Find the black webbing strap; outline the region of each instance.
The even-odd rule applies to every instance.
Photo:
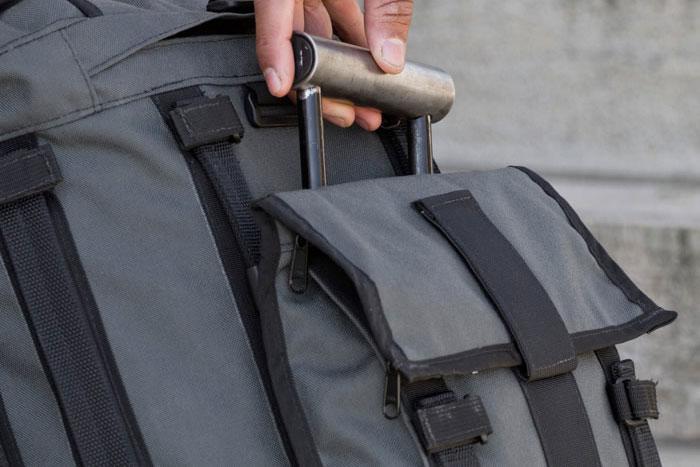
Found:
[[[25,186],[3,181],[5,203],[0,204],[0,250],[32,335],[48,379],[55,393],[76,462],[85,465],[146,465],[150,462],[105,336],[102,323],[60,205],[50,190],[60,180],[54,155],[47,146],[37,146],[35,138],[28,136],[0,144],[0,163],[19,164],[30,170],[20,176]],[[8,188],[12,186],[17,191],[13,194]],[[0,180],[6,175],[0,172]]]
[[[230,223],[234,228],[234,233],[244,255],[246,267],[254,266],[258,263],[260,243],[260,231],[252,216],[251,207],[252,197],[232,144],[240,141],[243,135],[243,127],[228,96],[205,97],[197,87],[190,87],[158,95],[153,99],[163,117],[177,137],[182,149],[196,158],[206,173],[223,205]]]
[[[619,427],[630,465],[640,467],[660,467],[661,463],[656,445],[647,420],[649,418],[657,419],[659,415],[656,400],[655,382],[647,381],[641,381],[636,379],[634,364],[631,360],[620,361],[619,354],[614,346],[595,351],[606,377],[608,384],[608,395],[614,415]]]
[[[16,442],[5,408],[4,402],[0,396],[0,466],[19,467],[24,465],[18,448]]]
[[[432,465],[439,467],[479,467],[479,462],[474,450],[474,444],[485,443],[488,435],[492,433],[490,422],[483,404],[478,396],[470,395],[460,399],[448,389],[443,379],[438,378],[405,384],[402,391],[402,403],[407,409],[414,428]]]
[[[548,465],[600,466],[600,461],[590,425],[577,385],[571,372],[576,366],[576,355],[568,332],[557,310],[544,289],[517,251],[487,217],[469,191],[461,190],[421,200],[415,203],[419,211],[444,234],[465,261],[495,306],[514,339],[524,361],[524,371],[515,370],[522,381],[522,387],[538,432]]]
[[[524,375],[529,382],[573,371],[577,362],[572,340],[558,312],[547,293],[517,251],[482,211],[478,203],[469,191],[462,190],[418,200],[415,204],[420,212],[445,235],[465,261],[492,301],[510,332],[522,356],[524,364]]]
[[[577,384],[572,373],[566,373],[537,381],[528,382],[521,380],[521,387],[528,403],[533,420],[539,436],[547,464],[551,466],[601,466],[596,444],[585,407],[581,398]]]

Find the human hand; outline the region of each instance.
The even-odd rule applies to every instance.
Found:
[[[364,14],[355,0],[255,0],[256,28],[256,46],[258,59],[269,90],[274,96],[281,97],[290,94],[294,76],[294,58],[290,40],[293,31],[304,31],[310,34],[329,38],[335,33],[342,41],[369,48],[380,69],[388,73],[398,73],[404,68],[408,30],[411,21],[413,0],[364,0],[365,10]],[[322,104],[324,117],[330,122],[341,127],[348,127],[354,123],[369,131],[375,131],[381,124],[381,114],[378,110],[365,107],[354,106],[348,102],[324,98]]]

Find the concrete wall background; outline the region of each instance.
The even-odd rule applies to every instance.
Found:
[[[451,72],[457,84],[457,100],[452,113],[433,128],[437,161],[447,170],[489,168],[511,164],[526,165],[544,174],[579,212],[601,241],[638,284],[661,305],[681,312],[676,325],[624,346],[621,350],[635,359],[642,377],[658,379],[662,417],[653,427],[658,437],[700,443],[700,219],[700,0],[417,0],[408,53],[411,59],[441,66]]]

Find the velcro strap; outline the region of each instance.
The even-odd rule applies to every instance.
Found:
[[[232,103],[228,96],[218,96],[211,98],[203,96],[180,102],[170,113],[174,127],[179,137],[182,147],[187,151],[203,145],[228,140],[239,142],[243,136],[244,129]]]
[[[426,451],[431,454],[461,446],[485,441],[486,437],[493,431],[488,417],[480,398],[476,396],[468,396],[463,399],[456,399],[452,391],[418,400],[415,406],[415,414],[418,431]]]
[[[544,288],[516,249],[483,212],[475,197],[466,189],[418,200],[415,205],[421,214],[441,231],[463,259],[483,288],[485,293],[493,302],[501,318],[513,337],[523,359],[525,376],[528,381],[534,381],[566,373],[576,368],[577,360],[572,340],[558,311]]]
[[[8,153],[0,157],[0,204],[4,204],[39,193],[49,190],[63,180],[54,153],[49,145],[42,145],[36,148],[19,149]]]
[[[610,397],[617,421],[621,423],[632,424],[642,422],[648,418],[657,419],[659,415],[656,393],[656,382],[636,379],[634,365],[631,360],[624,360],[613,365],[612,371],[617,380],[609,386]]]

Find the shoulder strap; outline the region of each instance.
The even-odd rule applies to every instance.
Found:
[[[55,393],[70,442],[77,462],[86,465],[149,465],[150,461],[127,398],[105,335],[100,316],[82,267],[60,205],[51,190],[62,180],[54,154],[48,145],[39,145],[33,136],[29,134],[0,144],[0,251],[39,353],[45,371]]]

